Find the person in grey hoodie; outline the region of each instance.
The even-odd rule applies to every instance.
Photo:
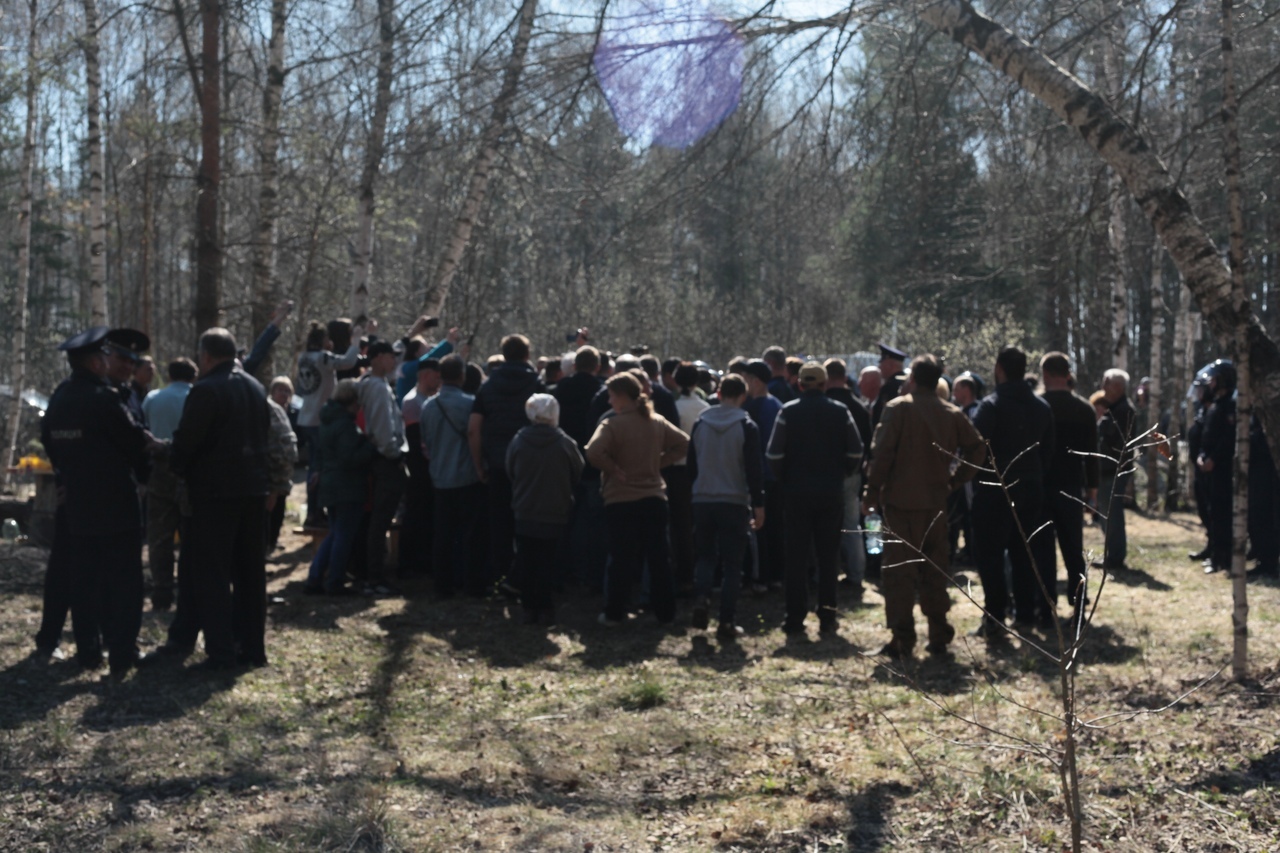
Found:
[[[711,590],[717,564],[725,566],[720,602],[720,617],[716,635],[721,641],[733,641],[743,630],[735,624],[735,614],[742,574],[740,570],[750,531],[764,526],[763,467],[759,429],[743,409],[748,397],[745,381],[737,375],[727,375],[719,386],[720,404],[704,410],[694,424],[686,463],[693,482],[692,495],[697,552],[695,571],[695,603],[691,627],[702,631],[708,628]]]
[[[507,448],[504,465],[511,484],[517,555],[523,570],[521,589],[526,624],[553,624],[553,609],[549,590],[555,563],[557,545],[567,530],[572,515],[575,487],[582,473],[584,460],[576,441],[558,427],[560,408],[558,401],[549,394],[537,393],[525,401],[525,412],[531,423],[518,431]]]

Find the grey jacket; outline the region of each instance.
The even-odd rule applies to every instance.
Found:
[[[574,487],[579,480],[584,466],[584,460],[576,442],[559,428],[544,424],[532,424],[519,430],[507,448],[505,461],[507,473],[512,483],[513,504],[517,534],[555,536],[559,527],[569,523],[572,512]]]
[[[763,468],[759,429],[743,409],[720,405],[705,409],[693,426],[687,458],[688,469],[693,481],[693,503],[717,502],[763,507]]]
[[[398,459],[401,455],[405,442],[404,422],[390,385],[385,377],[379,377],[369,373],[361,379],[357,387],[365,424],[365,432],[373,442],[382,456],[391,459]]]

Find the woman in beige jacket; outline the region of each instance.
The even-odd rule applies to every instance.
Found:
[[[607,626],[620,625],[627,617],[630,588],[647,560],[650,573],[650,604],[660,624],[673,622],[675,611],[675,593],[667,534],[668,510],[665,485],[659,469],[685,459],[689,438],[675,425],[653,412],[639,380],[628,372],[612,376],[607,384],[611,413],[600,422],[586,448],[587,460],[602,472],[601,486],[610,540],[611,565],[606,582],[606,606],[598,621]]]

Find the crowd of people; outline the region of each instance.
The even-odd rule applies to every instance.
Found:
[[[163,389],[150,390],[155,370],[146,335],[131,329],[93,328],[63,343],[72,372],[52,396],[41,435],[56,472],[60,497],[36,654],[56,657],[69,610],[80,664],[122,677],[133,667],[163,657],[186,660],[203,632],[206,670],[265,665],[266,560],[276,548],[300,446],[307,456],[305,527],[323,537],[310,562],[305,594],[398,596],[403,578],[428,577],[435,597],[505,595],[519,598],[526,625],[553,625],[558,591],[575,584],[602,598],[599,625],[619,630],[642,612],[671,625],[681,598],[691,598],[690,627],[707,631],[715,604],[715,637],[730,644],[743,632],[736,613],[742,590],[784,594],[786,635],[804,635],[814,613],[819,634],[838,632],[840,608],[861,602],[866,579],[879,580],[890,638],[880,653],[896,659],[914,654],[916,604],[927,621],[927,653],[949,656],[952,562],[971,558],[984,590],[984,613],[976,635],[998,644],[1013,630],[1051,630],[1059,618],[1058,546],[1066,569],[1065,598],[1077,615],[1089,598],[1082,531],[1088,517],[1105,528],[1104,570],[1125,570],[1125,500],[1142,442],[1123,370],[1109,370],[1090,401],[1079,396],[1069,357],[1049,352],[1031,374],[1026,353],[1010,346],[995,355],[991,388],[972,370],[948,377],[939,358],[880,345],[880,361],[851,374],[842,359],[802,359],[772,345],[758,358],[735,357],[722,372],[701,361],[597,350],[585,328],[572,335],[573,351],[534,360],[529,338],[512,333],[482,366],[452,328],[433,346],[424,335],[437,321],[423,316],[398,340],[378,339],[375,321],[312,323],[293,379],[279,375],[266,390],[255,378],[292,306],[285,303],[247,354],[226,329],[208,329],[199,339],[197,361],[173,359]],[[1205,373],[1206,404],[1192,434],[1210,570],[1228,560],[1233,370],[1220,361]],[[143,541],[150,565],[152,608],[176,608],[165,645],[145,657],[137,650],[144,598]],[[1274,570],[1280,541],[1258,536],[1259,566]],[[387,560],[391,531],[398,534],[397,563]]]

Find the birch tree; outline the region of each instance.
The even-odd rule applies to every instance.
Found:
[[[255,239],[253,267],[253,299],[252,322],[255,335],[268,325],[277,298],[276,267],[277,224],[279,216],[279,175],[280,115],[284,78],[285,31],[287,16],[286,0],[271,0],[271,32],[268,50],[268,62],[263,93],[263,123],[259,149],[260,182],[258,220]],[[269,354],[260,371],[262,377],[269,377],[273,372]]]
[[[1248,536],[1248,477],[1250,450],[1250,428],[1254,393],[1250,386],[1252,356],[1247,327],[1238,326],[1231,342],[1238,383],[1238,397],[1236,407],[1236,447],[1234,464],[1232,552],[1231,572],[1233,603],[1232,621],[1233,629],[1232,671],[1236,679],[1247,677],[1248,659],[1248,610],[1246,560],[1246,544]],[[1225,170],[1229,224],[1230,299],[1248,311],[1249,301],[1245,278],[1245,229],[1241,183],[1241,150],[1238,127],[1238,103],[1236,89],[1233,14],[1233,0],[1222,0],[1223,127]]]
[[[11,378],[13,393],[13,405],[8,418],[9,445],[5,469],[0,478],[7,487],[9,479],[8,467],[16,463],[23,401],[22,392],[26,381],[27,359],[26,347],[27,309],[31,260],[31,228],[34,167],[36,149],[35,138],[38,103],[37,95],[39,82],[37,0],[28,0],[27,64],[25,86],[25,122],[20,175],[17,247],[17,285],[15,297],[15,327],[13,335],[13,358]]]
[[[104,192],[104,166],[100,120],[100,100],[101,78],[99,55],[99,18],[96,0],[84,0],[83,5],[85,15],[83,45],[86,67],[86,91],[87,149],[89,169],[88,194],[89,234],[89,277],[88,284],[90,323],[95,326],[108,325],[106,290],[106,226]]]
[[[470,241],[478,216],[486,198],[491,171],[499,153],[499,147],[518,89],[525,63],[537,9],[537,0],[523,0],[517,18],[517,27],[511,54],[505,67],[502,85],[494,102],[490,118],[482,133],[464,201],[443,251],[424,303],[423,313],[434,317],[442,312],[459,265]]]
[[[385,151],[386,128],[392,97],[392,83],[394,71],[394,43],[396,31],[394,16],[394,0],[377,0],[377,16],[379,39],[375,100],[360,182],[357,233],[354,247],[351,252],[351,315],[359,325],[367,319],[369,274],[372,260],[377,179]]]

